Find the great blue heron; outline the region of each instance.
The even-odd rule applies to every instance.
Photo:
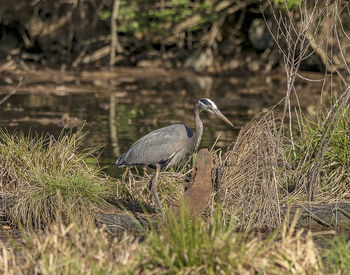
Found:
[[[203,124],[198,114],[203,110],[204,110],[216,116],[232,126],[234,125],[222,114],[213,101],[207,98],[203,98],[197,102],[194,109],[195,127],[195,131],[194,133],[186,126],[182,124],[175,124],[155,130],[142,137],[131,146],[127,152],[123,154],[117,159],[116,163],[119,167],[130,166],[147,166],[157,170],[156,171],[151,178],[150,185],[151,192],[154,197],[159,208],[164,218],[166,219],[166,215],[160,201],[157,193],[158,177],[160,170],[169,168],[178,164],[197,149],[201,141],[203,130]]]

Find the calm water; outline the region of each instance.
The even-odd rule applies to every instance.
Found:
[[[117,156],[127,150],[132,143],[145,134],[155,129],[174,123],[183,123],[193,129],[193,104],[202,97],[209,97],[216,103],[219,108],[235,125],[234,129],[206,113],[202,113],[201,117],[204,123],[204,134],[200,147],[211,147],[216,139],[220,135],[217,147],[225,147],[232,142],[241,127],[258,113],[276,103],[283,98],[285,91],[283,76],[274,74],[262,76],[247,75],[243,76],[214,77],[202,76],[186,73],[171,72],[167,73],[138,72],[136,77],[131,70],[124,72],[61,73],[52,71],[43,73],[38,72],[25,75],[25,81],[22,87],[0,107],[0,127],[4,127],[11,131],[35,132],[39,134],[49,133],[57,137],[65,125],[69,129],[76,129],[84,120],[86,124],[84,128],[89,133],[83,144],[84,147],[98,146],[102,147],[98,155],[101,165],[106,167],[106,171],[113,176],[118,176],[122,171],[114,166]],[[301,101],[302,107],[308,108],[314,104],[318,88],[311,88],[301,83],[299,88],[306,91]],[[11,85],[3,83],[0,87],[0,99],[14,87],[16,83]]]

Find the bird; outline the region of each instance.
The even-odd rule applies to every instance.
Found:
[[[221,112],[213,101],[207,98],[202,98],[194,105],[194,118],[195,130],[194,132],[189,128],[183,124],[176,124],[157,129],[145,135],[138,140],[124,153],[116,160],[116,165],[119,167],[140,166],[152,168],[156,170],[151,177],[149,186],[152,194],[165,220],[168,220],[158,196],[157,190],[158,180],[160,170],[165,170],[175,166],[185,160],[188,156],[193,154],[197,149],[201,141],[203,132],[203,124],[199,115],[202,111],[206,111],[214,115],[228,124],[233,127],[233,124]]]

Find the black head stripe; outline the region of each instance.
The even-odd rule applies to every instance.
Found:
[[[200,99],[200,100],[204,105],[211,106],[211,104],[207,99],[203,98],[204,99]]]

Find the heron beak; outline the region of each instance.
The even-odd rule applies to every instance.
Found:
[[[214,114],[219,118],[224,121],[228,124],[233,127],[234,125],[229,121],[227,117],[226,117],[217,109],[218,110],[213,110]]]

